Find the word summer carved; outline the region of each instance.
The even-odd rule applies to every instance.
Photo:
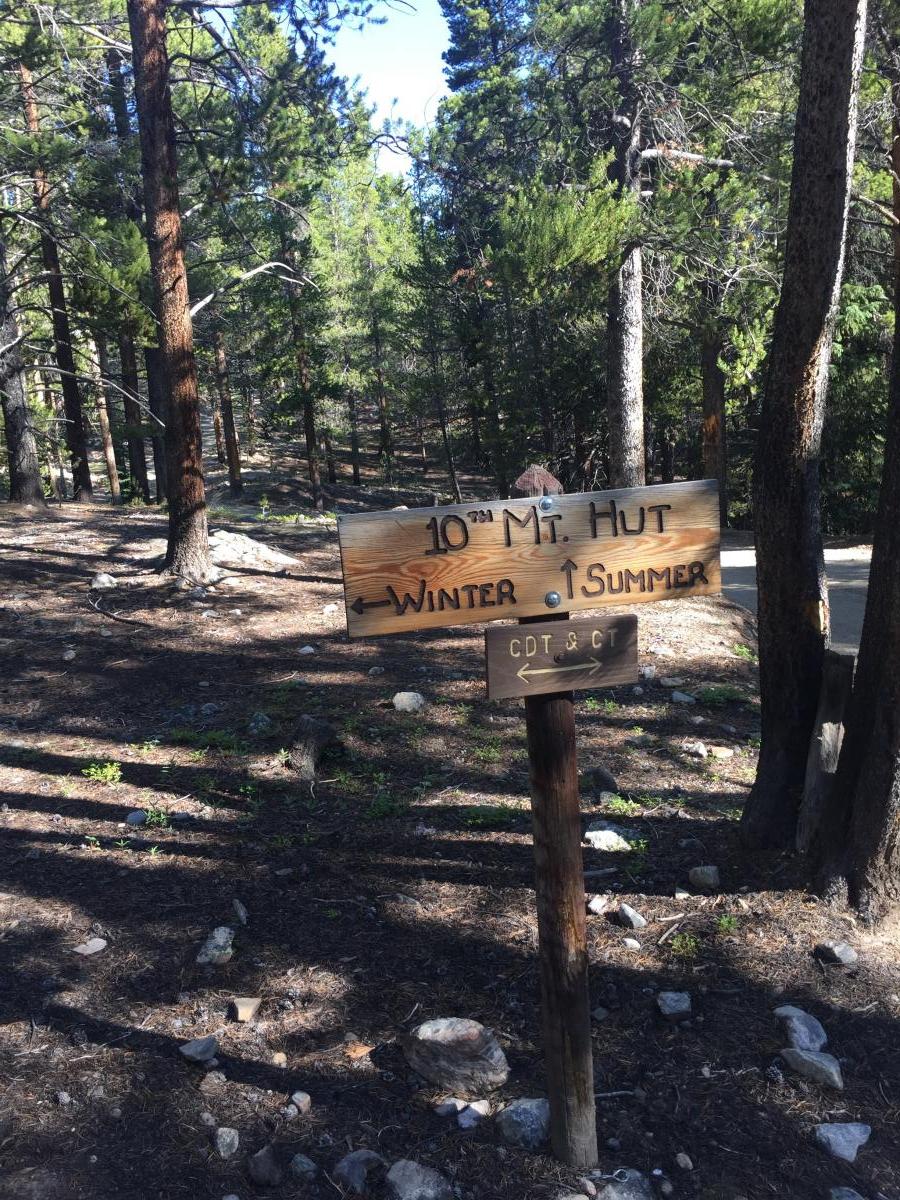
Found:
[[[350,636],[367,636],[471,622],[542,615],[557,607],[569,611],[658,600],[685,593],[711,594],[720,590],[718,506],[715,482],[702,482],[443,507],[340,516],[338,524]]]

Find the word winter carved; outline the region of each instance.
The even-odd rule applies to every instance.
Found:
[[[349,635],[356,638],[467,623],[546,615],[557,609],[568,612],[614,605],[629,605],[686,595],[716,594],[720,589],[718,496],[715,480],[627,489],[341,516],[338,521]]]

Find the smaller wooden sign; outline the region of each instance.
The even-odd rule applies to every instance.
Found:
[[[610,686],[637,681],[638,675],[637,652],[637,617],[630,614],[593,620],[548,621],[490,627],[485,633],[488,697],[495,699]]]

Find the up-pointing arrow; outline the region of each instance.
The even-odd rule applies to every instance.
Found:
[[[572,575],[578,568],[576,563],[569,558],[561,565],[560,570],[566,573],[567,577],[567,595],[569,599],[574,599],[574,592],[572,579]]]

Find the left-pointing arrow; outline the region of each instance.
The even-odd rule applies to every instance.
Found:
[[[350,609],[361,616],[366,609],[379,607],[388,606],[392,603],[389,599],[365,602],[362,597],[358,597],[350,607]]]

